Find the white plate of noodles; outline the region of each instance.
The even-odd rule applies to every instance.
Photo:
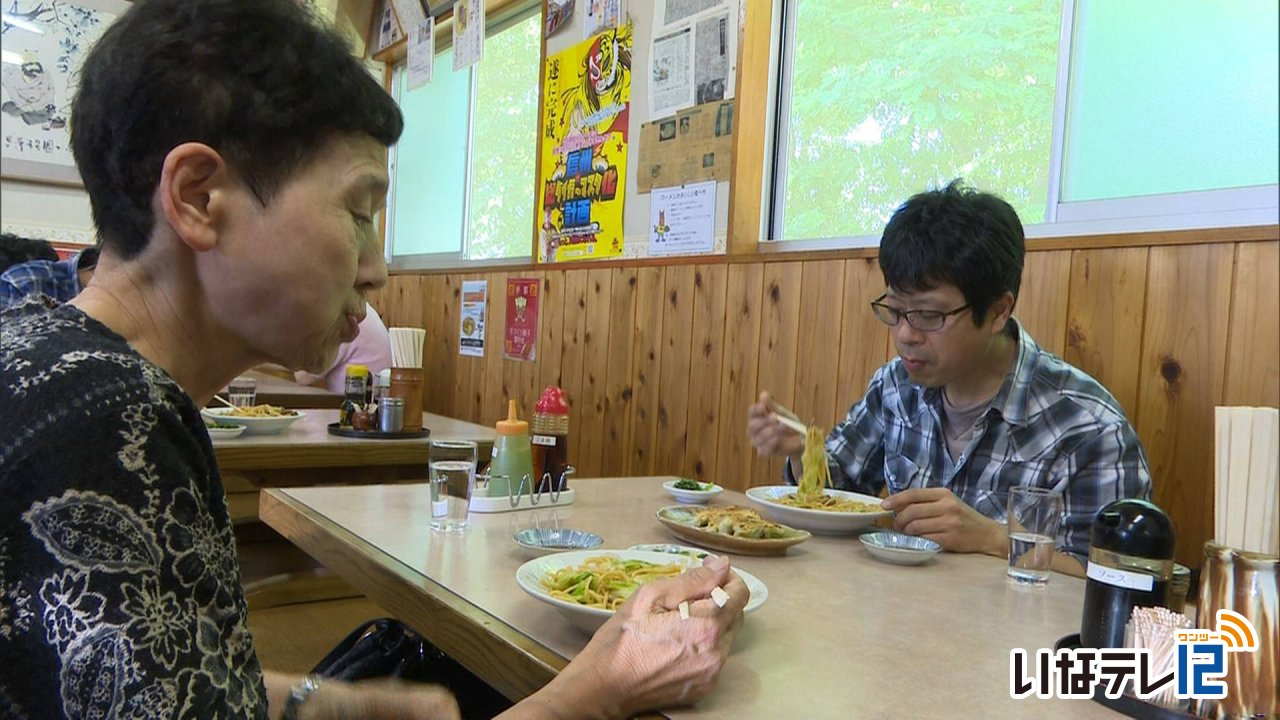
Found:
[[[605,604],[619,605],[642,584],[665,577],[672,577],[701,564],[702,559],[660,552],[627,550],[585,550],[545,556],[525,562],[517,571],[516,579],[521,588],[533,597],[554,607],[575,627],[587,633],[593,633],[616,612]],[[734,568],[749,589],[751,595],[744,612],[751,613],[765,602],[768,592],[763,582],[747,572]]]
[[[807,427],[802,458],[803,471],[797,486],[768,486],[751,488],[746,493],[748,500],[760,508],[761,512],[778,523],[820,534],[849,534],[871,527],[878,519],[893,515],[882,508],[880,499],[872,496],[831,489],[830,462],[825,449],[825,437],[820,427]]]
[[[749,489],[746,494],[748,499],[760,509],[763,514],[780,523],[819,534],[851,534],[871,527],[878,519],[891,516],[892,512],[881,509],[881,499],[873,496],[827,488],[822,489],[823,496],[831,502],[820,510],[818,505],[798,506],[785,503],[794,502],[798,488],[791,486],[762,486]]]
[[[243,425],[245,434],[274,434],[282,432],[295,422],[305,416],[303,412],[271,405],[256,405],[242,408],[203,408],[200,413],[206,418],[220,423]]]

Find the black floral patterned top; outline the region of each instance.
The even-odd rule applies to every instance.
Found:
[[[138,354],[120,337],[72,306],[50,307],[46,298],[35,298],[0,314],[0,717],[153,718],[266,717],[265,688],[249,631],[230,521],[210,440],[194,403],[165,372]]]

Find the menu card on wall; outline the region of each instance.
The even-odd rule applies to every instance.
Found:
[[[484,0],[458,0],[454,7],[453,24],[453,67],[455,72],[482,60],[485,36]]]
[[[461,355],[479,357],[484,357],[485,331],[485,320],[487,301],[487,280],[482,280],[463,281],[462,286],[460,320],[460,339],[459,346]]]
[[[524,279],[512,278],[507,280],[506,295],[506,308],[504,342],[504,357],[508,359],[532,361],[536,358],[536,343],[538,332],[539,290],[540,284],[538,279]]]
[[[432,82],[434,62],[434,18],[429,18],[412,29],[409,43],[407,63],[408,67],[408,86],[410,91]]]

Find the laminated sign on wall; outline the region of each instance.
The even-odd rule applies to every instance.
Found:
[[[542,150],[539,162],[539,261],[552,261],[594,259],[621,255],[623,250],[623,209],[628,143],[628,129],[631,83],[632,25],[628,23],[617,29],[608,31],[549,58],[545,66],[543,112],[541,120]]]
[[[732,148],[733,100],[728,100],[697,106],[659,121],[641,125],[639,166],[637,170],[637,187],[639,192],[648,192],[657,187],[664,187],[708,180],[729,181]]]

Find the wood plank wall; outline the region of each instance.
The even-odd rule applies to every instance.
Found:
[[[489,425],[505,414],[506,398],[515,397],[525,417],[545,385],[560,383],[572,400],[570,456],[581,477],[656,474],[696,476],[736,489],[779,481],[780,463],[756,458],[745,436],[743,415],[760,390],[767,389],[807,420],[830,427],[862,393],[873,371],[894,355],[887,331],[865,307],[884,287],[875,259],[851,253],[846,257],[733,262],[430,274],[399,274],[372,300],[388,324],[426,327],[426,410]],[[1177,522],[1179,562],[1198,567],[1201,547],[1213,530],[1213,406],[1222,404],[1280,406],[1280,241],[1240,239],[1217,230],[1202,243],[1098,248],[1096,242],[1029,252],[1016,315],[1040,343],[1097,378],[1113,392],[1136,427],[1150,457],[1156,499]],[[528,364],[501,358],[506,277],[538,277],[544,290],[537,360]],[[463,279],[488,279],[491,297],[485,358],[457,355],[460,290]]]

